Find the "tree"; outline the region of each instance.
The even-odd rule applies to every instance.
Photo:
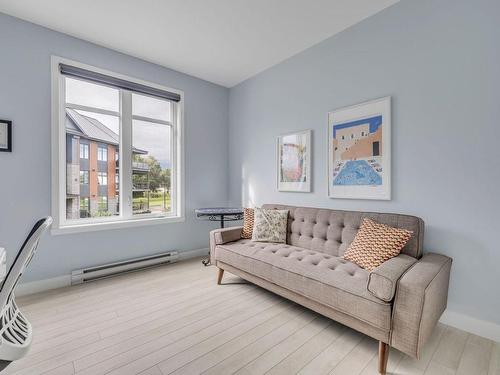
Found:
[[[169,191],[170,191],[171,185],[171,169],[163,169],[161,175],[161,182],[164,188],[165,188]]]
[[[166,187],[164,188],[170,189],[171,177],[170,169],[163,169],[158,161],[154,156],[150,156],[144,157],[140,155],[134,155],[134,161],[145,163],[149,166],[149,172],[146,174],[137,174],[139,173],[133,175],[133,182],[136,186],[148,184],[148,188],[152,191],[155,192],[160,188]]]

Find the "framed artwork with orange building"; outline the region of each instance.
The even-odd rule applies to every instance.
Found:
[[[279,136],[277,142],[277,152],[278,168],[277,179],[279,191],[311,192],[311,129],[299,132],[291,133]]]
[[[338,109],[328,113],[328,193],[330,198],[391,200],[391,97],[385,97],[355,105]]]

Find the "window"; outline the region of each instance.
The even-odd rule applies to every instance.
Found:
[[[82,170],[84,171],[80,171],[80,184],[89,184],[89,171],[87,170]]]
[[[87,197],[80,197],[80,218],[86,218],[90,216],[89,204],[89,198]]]
[[[60,171],[54,177],[57,183],[53,193],[55,223],[53,227],[55,233],[60,233],[128,226],[181,221],[185,218],[182,191],[182,120],[183,94],[167,88],[137,80],[58,58],[52,58],[52,64],[55,93],[52,101],[60,121],[54,122],[53,131],[58,133],[58,149],[53,158],[54,171]],[[79,192],[65,181],[73,180],[78,170],[82,187]],[[74,199],[80,199],[80,214],[73,212],[74,207],[78,207]],[[96,177],[91,171],[97,171],[97,191],[93,182]],[[107,162],[106,171],[102,171],[103,167],[99,162]]]
[[[107,196],[99,196],[98,199],[98,207],[97,205],[98,210],[100,213],[107,212],[108,210],[108,200]]]
[[[97,150],[97,160],[100,161],[107,161],[107,159],[108,151],[106,146],[99,146]]]
[[[142,95],[132,94],[132,142],[134,146],[132,158],[133,215],[142,215],[146,213],[161,214],[170,214],[173,208],[171,191],[172,174],[173,146],[172,142],[171,103]]]
[[[87,144],[81,143],[80,146],[80,158],[83,159],[89,159],[89,145]]]
[[[101,185],[108,185],[108,176],[107,172],[98,172],[97,174],[98,180],[98,184]]]

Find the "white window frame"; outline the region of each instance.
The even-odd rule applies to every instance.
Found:
[[[88,185],[90,182],[90,171],[88,170],[80,170],[80,185]],[[83,175],[83,183],[82,180],[82,173]]]
[[[80,159],[82,159],[89,160],[89,156],[90,152],[89,148],[89,144],[85,143],[80,143],[80,150],[79,148],[80,155]],[[83,157],[82,154],[82,149],[83,151]]]
[[[56,56],[51,56],[52,124],[52,173],[52,215],[54,220],[52,228],[52,234],[61,234],[114,229],[180,222],[185,221],[184,166],[184,92],[180,90],[171,88],[119,74]],[[172,164],[173,168],[171,180],[172,213],[132,215],[132,148],[127,146],[132,146],[132,118],[137,119],[137,116],[132,117],[132,96],[130,91],[128,95],[121,95],[120,106],[120,113],[127,114],[120,119],[120,145],[119,149],[120,171],[120,201],[121,211],[119,215],[107,217],[72,219],[66,219],[66,166],[65,89],[64,78],[59,69],[60,64],[70,65],[136,83],[179,94],[181,99],[178,103],[172,103]],[[122,176],[131,176],[127,180]]]
[[[103,161],[107,162],[108,160],[108,150],[106,146],[97,145],[97,160],[99,161]]]
[[[108,184],[108,173],[104,171],[99,171],[98,173],[97,171],[98,185],[104,186],[107,186]]]

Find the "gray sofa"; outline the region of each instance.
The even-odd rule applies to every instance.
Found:
[[[424,229],[424,221],[418,217],[396,214],[345,211],[277,205],[264,205],[263,208],[289,209],[287,244],[254,242],[240,237],[242,226],[215,230],[210,233],[210,248],[211,262],[219,268],[218,281],[219,285],[225,270],[374,338],[379,341],[379,373],[386,372],[389,345],[413,357],[418,358],[424,344],[431,334],[447,303],[448,285],[452,259],[442,255],[422,252]],[[391,226],[413,231],[413,235],[400,255],[385,262],[371,273],[342,258],[343,254],[354,238],[364,216]]]

